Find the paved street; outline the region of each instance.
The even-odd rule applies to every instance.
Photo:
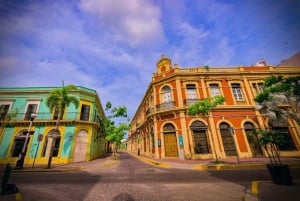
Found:
[[[185,201],[190,200],[201,201],[215,201],[219,200],[226,201],[240,201],[244,200],[247,188],[249,189],[253,180],[263,181],[270,180],[267,170],[263,169],[253,170],[234,170],[212,171],[205,171],[181,169],[167,169],[154,167],[147,164],[124,152],[119,152],[119,162],[114,162],[103,165],[104,159],[95,160],[91,162],[79,164],[85,167],[82,171],[62,172],[12,172],[10,183],[15,183],[20,189],[22,200],[27,201],[129,201],[169,201],[180,200]],[[12,200],[10,196],[2,196],[0,200]],[[299,176],[297,172],[293,172],[294,175]]]

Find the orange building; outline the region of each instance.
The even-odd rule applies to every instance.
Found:
[[[179,68],[176,64],[173,66],[170,59],[163,56],[157,63],[157,70],[152,76],[152,80],[148,87],[142,100],[132,120],[129,132],[127,150],[133,152],[150,157],[157,158],[202,159],[236,157],[245,157],[262,156],[265,154],[261,147],[254,145],[248,135],[253,130],[258,128],[263,129],[267,128],[266,120],[255,108],[254,98],[256,94],[263,90],[263,80],[271,75],[296,76],[300,76],[299,67],[281,67],[269,66],[264,62],[260,62],[253,66],[224,67],[218,68],[211,67]],[[290,120],[287,124],[274,125],[272,128],[280,132],[284,135],[284,142],[280,148],[282,156],[300,156],[300,126],[295,120]],[[221,95],[225,97],[226,101],[212,110],[208,116],[189,116],[187,113],[187,106],[203,98],[216,96]]]

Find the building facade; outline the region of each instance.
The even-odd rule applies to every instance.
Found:
[[[52,161],[52,164],[64,164],[73,162],[90,161],[103,155],[107,150],[107,145],[102,121],[105,116],[97,91],[79,86],[74,90],[69,92],[69,96],[76,96],[80,103],[78,109],[72,104],[64,110],[63,118],[59,121],[58,132],[56,132],[57,114],[57,110],[51,113],[46,105],[46,98],[55,87],[37,87],[15,88],[0,88],[1,125],[0,129],[0,163],[5,163],[15,164],[23,148],[26,147],[24,164],[47,164],[49,157],[52,143],[55,137]],[[31,114],[36,114],[36,118],[31,118]],[[28,131],[30,134],[26,138]]]
[[[142,100],[132,120],[128,136],[128,144],[127,149],[132,152],[155,158],[201,159],[236,157],[257,157],[265,155],[261,147],[256,145],[252,141],[248,133],[255,129],[266,129],[268,126],[265,117],[258,112],[255,107],[254,97],[263,90],[263,83],[265,78],[272,75],[295,76],[300,76],[299,66],[295,67],[281,67],[269,66],[264,62],[260,62],[253,66],[224,67],[220,68],[199,67],[191,68],[179,68],[176,64],[173,66],[170,59],[163,56],[157,63],[157,70],[152,76],[152,80],[148,87]],[[298,123],[292,119],[287,122],[279,125],[275,125],[271,128],[280,132],[284,135],[284,142],[281,148],[281,156],[300,156],[300,127]],[[211,97],[221,95],[225,97],[226,102],[212,109],[209,115],[203,116],[199,115],[191,116],[187,114],[187,108],[189,105],[207,97]]]

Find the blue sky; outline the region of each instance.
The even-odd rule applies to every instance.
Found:
[[[113,106],[123,105],[127,106],[129,113],[132,117],[143,96],[146,89],[151,80],[152,73],[156,71],[156,63],[163,54],[170,58],[181,67],[192,67],[206,65],[211,67],[234,66],[242,65],[250,66],[263,57],[270,65],[278,65],[280,61],[293,55],[300,50],[300,0],[294,0],[187,0],[67,0],[63,1],[43,0],[0,0],[0,87],[49,86],[60,86],[63,79],[66,84],[73,84],[90,88],[97,90],[103,105],[108,101],[112,102]]]

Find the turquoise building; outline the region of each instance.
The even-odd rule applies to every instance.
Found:
[[[47,164],[49,157],[51,148],[51,144],[54,144],[52,164],[63,164],[75,162],[88,161],[101,157],[108,149],[103,126],[103,121],[105,114],[99,96],[95,90],[80,86],[76,86],[77,89],[69,92],[69,95],[77,97],[80,103],[78,109],[72,104],[65,109],[63,117],[59,124],[58,132],[55,131],[57,120],[57,111],[51,113],[46,105],[46,98],[52,90],[60,87],[40,87],[0,88],[0,164],[7,164],[5,163],[15,164],[22,149],[26,148],[24,164],[29,165],[39,164],[40,165]],[[33,119],[30,114],[37,114]],[[55,143],[51,142],[55,139]]]

